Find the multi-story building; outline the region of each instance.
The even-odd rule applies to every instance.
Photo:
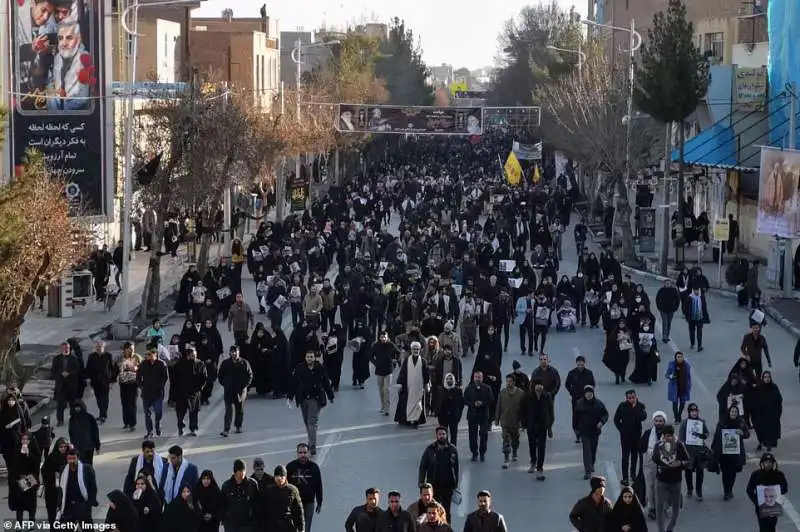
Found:
[[[269,109],[280,90],[280,68],[281,63],[280,38],[277,19],[266,18],[234,18],[232,10],[226,10],[221,18],[194,18],[191,22],[191,29],[193,36],[191,47],[193,66],[202,78],[211,81],[228,83],[232,88],[252,92],[253,104],[264,109]]]
[[[454,69],[452,65],[444,63],[437,66],[430,66],[428,69],[431,82],[434,87],[448,87],[456,81],[454,75]],[[467,79],[462,81],[466,83]]]

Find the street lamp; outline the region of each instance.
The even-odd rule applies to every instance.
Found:
[[[304,45],[301,40],[298,39],[295,44],[290,56],[296,67],[296,119],[298,124],[302,124],[301,115],[301,99],[300,95],[302,71],[302,53],[304,49],[328,47],[340,44],[340,40],[333,40],[324,42],[314,43]],[[285,191],[285,179],[282,171],[277,180],[276,187],[276,221],[281,221],[284,215]],[[299,178],[300,172],[301,158],[298,153],[295,166],[295,176]]]
[[[584,25],[605,28],[614,31],[621,31],[629,33],[629,70],[626,120],[624,120],[626,127],[626,180],[630,181],[631,175],[631,153],[630,155],[632,130],[633,104],[634,70],[634,54],[641,46],[643,42],[642,35],[635,30],[635,22],[632,17],[630,27],[628,28],[598,23],[590,20],[581,20]],[[613,252],[616,233],[614,229],[617,213],[617,204],[618,192],[615,186],[614,205],[614,220],[612,223],[611,247]]]
[[[128,90],[126,101],[124,136],[124,176],[122,214],[123,227],[122,232],[123,251],[125,255],[122,262],[127,266],[127,258],[132,248],[131,217],[133,184],[132,171],[132,159],[134,100],[134,86],[136,74],[138,39],[142,34],[138,33],[138,13],[140,8],[187,5],[195,4],[194,0],[167,0],[151,2],[142,5],[139,0],[132,0],[132,4],[123,11],[120,16],[120,25],[125,33],[130,36],[130,46],[128,52],[130,56],[128,78]],[[120,293],[119,313],[121,322],[130,323],[130,267],[123,272]],[[132,12],[133,15],[130,26],[127,19]]]
[[[577,49],[568,49],[557,47],[552,45],[548,45],[546,49],[567,53],[572,53],[578,55],[578,65],[577,63],[579,80],[582,80],[582,66],[586,59],[586,54],[582,51],[581,47],[581,43],[579,40]]]

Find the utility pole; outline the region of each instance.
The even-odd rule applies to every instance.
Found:
[[[783,263],[784,267],[783,278],[783,296],[787,298],[791,298],[793,294],[793,239],[786,240],[786,245],[784,249],[784,258]],[[788,150],[796,150],[796,135],[797,121],[796,117],[797,111],[797,86],[795,82],[791,82],[790,86],[787,91],[790,99],[789,106],[789,117]]]
[[[671,154],[672,142],[671,144],[672,123],[668,121],[665,125],[665,135],[664,170],[662,181],[663,194],[661,207],[663,208],[662,219],[662,235],[660,265],[660,269],[661,275],[667,276],[668,269],[670,240],[670,184],[669,180],[670,176]]]
[[[276,222],[282,221],[284,216],[284,203],[283,199],[285,198],[285,157],[282,157],[280,167],[276,174],[275,188],[276,204]],[[283,81],[281,81],[280,88],[280,111],[282,117],[285,113],[285,86]]]
[[[296,114],[298,126],[302,126],[301,109],[301,97],[302,57],[302,42],[299,38],[296,43],[296,58],[296,85],[297,89],[296,98]],[[295,179],[299,180],[301,173],[301,160],[302,154],[298,152],[295,165]]]

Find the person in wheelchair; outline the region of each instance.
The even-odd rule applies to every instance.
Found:
[[[556,330],[563,332],[563,331],[576,332],[577,316],[576,311],[572,304],[571,300],[565,299],[558,310],[556,316]]]

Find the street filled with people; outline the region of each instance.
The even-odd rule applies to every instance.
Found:
[[[525,527],[586,532],[670,532],[711,527],[772,532],[794,526],[787,474],[783,473],[784,435],[800,427],[793,413],[797,382],[786,334],[770,324],[755,300],[746,311],[712,291],[701,267],[690,265],[672,282],[632,278],[611,252],[594,244],[587,219],[574,208],[580,197],[574,175],[558,175],[545,163],[541,182],[509,187],[496,161],[507,154],[513,138],[488,135],[482,142],[421,136],[402,140],[381,164],[310,203],[308,210],[281,223],[261,221],[255,234],[233,239],[228,256],[202,274],[192,265],[181,280],[176,304],[179,326],[154,320],[142,345],[126,343],[119,354],[107,351],[104,342],[86,356],[75,342],[65,342],[53,362],[55,414],[34,426],[17,391],[9,390],[0,403],[0,442],[8,473],[8,505],[15,520],[40,519],[53,523],[106,522],[123,531],[276,531],[345,530],[349,532],[427,531],[502,532]]]

